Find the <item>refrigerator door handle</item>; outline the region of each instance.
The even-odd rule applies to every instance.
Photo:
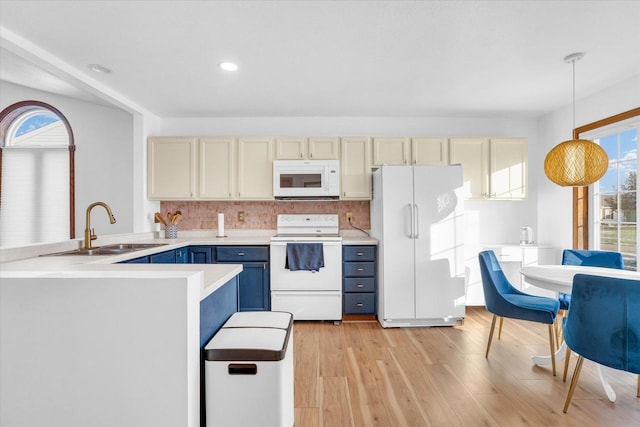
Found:
[[[418,204],[414,204],[414,217],[415,225],[414,229],[415,231],[414,238],[419,238],[420,228],[419,229],[420,221],[420,217],[419,206]]]
[[[408,237],[411,239],[415,238],[414,237],[414,222],[413,207],[411,203],[410,203],[406,206],[408,207],[409,217],[409,224]]]

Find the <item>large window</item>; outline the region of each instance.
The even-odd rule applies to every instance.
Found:
[[[637,202],[638,166],[637,154],[638,144],[638,135],[640,127],[640,118],[636,117],[580,134],[581,138],[590,139],[597,143],[606,151],[609,158],[609,167],[602,179],[593,185],[591,197],[591,237],[590,247],[596,249],[618,251],[623,254],[626,269],[637,270],[639,232],[637,222],[639,208]]]
[[[50,105],[35,101],[25,101],[8,107],[0,113],[1,148],[0,155],[0,247],[15,247],[29,244],[62,241],[74,237],[73,198],[73,137],[68,122],[60,112]]]

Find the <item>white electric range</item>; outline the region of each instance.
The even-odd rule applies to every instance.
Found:
[[[337,214],[280,214],[277,219],[277,234],[270,240],[271,310],[292,312],[295,320],[342,320],[342,239],[339,233],[339,220]],[[289,243],[321,243],[324,257],[324,267],[316,271],[292,271],[286,267],[287,247]]]

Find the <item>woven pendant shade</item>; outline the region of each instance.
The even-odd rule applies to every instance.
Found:
[[[591,141],[582,139],[570,140],[560,143],[549,152],[546,157],[544,163],[544,170],[547,177],[555,183],[561,186],[587,186],[599,180],[606,172],[608,168],[608,157],[603,148]]]

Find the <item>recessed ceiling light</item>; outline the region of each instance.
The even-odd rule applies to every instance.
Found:
[[[88,67],[94,72],[103,74],[107,74],[111,73],[111,70],[108,68],[104,66],[97,64],[89,64]]]
[[[234,71],[238,70],[238,65],[234,63],[230,62],[224,62],[220,64],[220,68],[227,71]]]

